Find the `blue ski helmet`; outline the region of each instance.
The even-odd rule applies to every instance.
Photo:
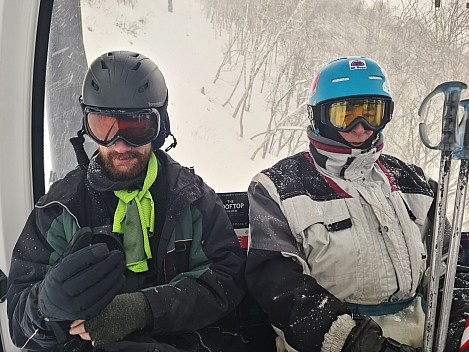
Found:
[[[312,106],[316,106],[325,102],[336,100],[341,100],[349,97],[364,96],[368,96],[387,98],[392,100],[390,92],[389,83],[386,74],[379,64],[373,60],[365,57],[347,57],[334,60],[321,69],[313,81],[311,95],[308,101],[308,105]]]
[[[390,121],[393,110],[393,103],[390,91],[388,78],[380,65],[373,60],[365,57],[352,56],[337,59],[332,61],[322,68],[313,80],[310,96],[308,100],[308,115],[314,132],[324,137],[343,143],[348,144],[338,131],[347,132],[354,128],[358,123],[362,122],[365,129],[370,129],[374,131],[368,142],[361,145],[362,149],[368,148],[373,142],[384,126]],[[363,117],[355,120],[347,125],[342,125],[337,122],[344,122],[344,115],[337,121],[337,114],[332,118],[331,112],[338,108],[344,108],[348,105],[354,106],[358,104],[365,104],[364,106],[371,104],[380,104],[382,112],[378,120],[370,121]]]

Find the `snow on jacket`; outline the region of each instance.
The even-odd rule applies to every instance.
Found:
[[[152,333],[156,335],[186,333],[214,324],[234,309],[244,295],[244,271],[245,259],[222,203],[214,191],[205,184],[202,179],[177,163],[161,150],[156,153],[160,170],[157,179],[150,189],[155,203],[155,234],[149,239],[153,258],[149,260],[149,271],[137,274],[126,269],[126,281],[123,291],[130,292],[141,290],[149,301],[154,317]],[[59,259],[78,228],[88,226],[97,231],[111,233],[112,225],[117,199],[112,192],[98,193],[91,188],[86,178],[86,171],[77,168],[69,173],[65,178],[52,185],[49,192],[38,201],[29,218],[13,251],[7,299],[11,338],[15,344],[33,350],[50,350],[58,344],[52,326],[38,315],[37,298],[39,284],[47,272]]]
[[[271,322],[289,350],[304,351],[320,351],[325,335],[339,316],[349,313],[346,304],[369,305],[410,300],[415,297],[426,268],[425,235],[429,226],[427,215],[434,199],[433,189],[420,168],[403,162],[395,157],[381,154],[383,146],[382,141],[374,148],[365,152],[330,143],[320,137],[311,141],[310,152],[303,152],[282,160],[272,167],[261,172],[253,178],[249,190],[251,236],[247,262],[246,277],[249,290],[268,314]]]

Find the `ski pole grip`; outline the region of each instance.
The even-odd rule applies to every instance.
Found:
[[[426,130],[426,123],[420,123],[419,128],[420,136],[424,145],[431,149],[435,149],[443,151],[453,151],[458,148],[458,111],[460,102],[460,98],[462,90],[468,88],[465,83],[457,81],[449,81],[438,85],[430,94],[426,96],[421,105],[418,112],[419,116],[421,116],[427,111],[430,100],[436,95],[441,93],[445,94],[442,117],[442,132],[440,142],[436,145],[432,145],[429,140]]]
[[[469,99],[465,99],[460,101],[460,105],[463,110],[463,117],[459,125],[459,142],[457,150],[453,152],[453,158],[460,160],[469,160]]]

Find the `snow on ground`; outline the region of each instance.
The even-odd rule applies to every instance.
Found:
[[[170,101],[169,110],[172,131],[178,141],[178,147],[169,152],[177,161],[186,166],[194,166],[197,173],[203,177],[206,182],[218,192],[245,191],[251,178],[258,172],[274,163],[278,159],[272,156],[265,159],[258,157],[253,161],[251,157],[260,140],[250,140],[250,137],[264,130],[269,116],[266,110],[265,98],[259,94],[253,97],[252,110],[244,116],[244,138],[239,138],[239,119],[231,117],[237,101],[236,97],[231,100],[233,106],[221,107],[231,92],[236,80],[236,73],[226,74],[213,85],[214,76],[223,57],[225,38],[217,32],[206,18],[198,0],[174,0],[174,13],[167,12],[167,0],[138,0],[134,7],[119,5],[113,0],[105,1],[93,1],[99,4],[92,6],[86,1],[82,2],[84,42],[89,63],[98,56],[110,50],[130,50],[139,52],[149,57],[157,63],[164,75],[168,85]]]

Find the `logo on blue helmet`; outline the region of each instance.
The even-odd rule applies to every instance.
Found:
[[[365,60],[349,60],[349,64],[350,70],[365,69],[367,68]]]

